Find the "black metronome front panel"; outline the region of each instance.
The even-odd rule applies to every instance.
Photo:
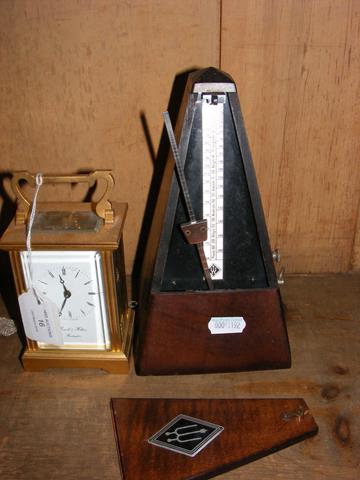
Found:
[[[223,109],[223,250],[222,279],[213,279],[214,289],[232,289],[265,288],[268,284],[255,220],[240,149],[232,116],[229,106],[229,98],[227,94]],[[180,229],[180,225],[189,221],[186,213],[183,196],[180,191],[163,277],[161,291],[208,290],[196,247],[187,243]],[[196,102],[194,116],[184,169],[194,211],[197,219],[203,218],[203,161],[202,106],[201,102]],[[213,267],[210,260],[209,268]]]

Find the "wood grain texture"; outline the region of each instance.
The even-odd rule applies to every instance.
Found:
[[[33,172],[66,173],[99,168],[113,169],[116,182],[113,200],[129,202],[130,207],[124,235],[128,273],[131,269],[153,168],[153,164],[141,120],[143,113],[156,151],[162,128],[162,113],[167,107],[175,75],[187,69],[219,64],[219,0],[185,0],[176,4],[169,0],[95,0],[41,0],[21,1],[5,0],[0,3],[0,172],[26,169]],[[61,195],[69,199],[78,198],[78,189],[61,189]],[[52,193],[44,192],[43,199],[48,200]]]
[[[222,0],[222,29],[220,33],[220,0],[177,2],[154,0],[119,1],[109,0],[39,0],[23,1],[3,0],[0,4],[0,174],[17,169],[64,173],[97,168],[112,168],[117,185],[113,200],[129,202],[130,208],[125,231],[126,271],[131,270],[152,173],[153,165],[140,116],[144,114],[155,152],[159,143],[162,126],[161,112],[166,108],[175,75],[187,69],[218,64],[220,40],[222,68],[230,73],[237,82],[273,246],[280,246],[287,271],[303,272],[342,271],[360,267],[358,240],[353,249],[359,200],[360,172],[358,158],[360,131],[359,110],[359,39],[360,5],[357,0],[279,0],[271,2],[266,0]],[[79,199],[79,189],[60,189],[62,197]],[[43,194],[45,201],[59,190]],[[4,196],[9,195],[6,183]]]
[[[287,272],[302,272],[347,271],[350,267],[360,194],[360,170],[359,165],[360,131],[359,105],[360,43],[359,33],[360,17],[360,2],[348,0],[327,0],[319,1],[279,0],[275,1],[259,0],[222,0],[221,68],[232,75],[237,84],[257,174],[272,244],[280,249]]]
[[[287,334],[278,288],[239,290],[234,289],[197,292],[151,292],[148,310],[139,305],[137,321],[137,333],[135,355],[136,372],[143,375],[155,375],[242,371],[265,370],[291,367],[291,358]],[[215,335],[209,332],[209,320],[219,318],[239,318],[240,313],[247,324],[241,334],[223,335]]]
[[[128,376],[109,375],[97,370],[50,370],[38,373],[23,372],[19,362],[20,344],[17,336],[0,337],[0,477],[7,480],[52,478],[50,480],[121,480],[109,406],[110,398],[146,397],[155,398],[304,398],[319,426],[319,434],[314,438],[220,476],[221,480],[257,480],[272,478],[279,480],[353,480],[358,477],[360,452],[360,406],[359,402],[360,384],[360,275],[347,275],[310,277],[291,277],[282,290],[293,357],[292,370],[169,377],[136,377],[132,369]],[[0,315],[6,313],[1,305]]]
[[[117,439],[121,469],[124,480],[157,480],[161,479],[178,480],[205,480],[231,470],[317,434],[318,428],[305,402],[301,399],[136,399],[112,399],[112,408]],[[179,415],[186,415],[197,419],[204,420],[223,427],[223,431],[193,458],[169,451],[150,444],[146,441]],[[298,411],[307,413],[301,416],[284,419],[284,415]],[[183,430],[177,432],[188,434],[179,440],[189,439],[191,430]],[[172,433],[169,438],[174,439],[174,424],[170,429]],[[176,446],[187,447],[186,443],[180,443]]]

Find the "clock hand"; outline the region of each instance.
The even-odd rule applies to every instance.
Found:
[[[59,275],[60,282],[63,286],[64,290],[64,298],[59,314],[60,317],[62,314],[62,312],[68,299],[71,297],[71,292],[66,288],[65,283],[61,276]]]
[[[66,295],[63,302],[59,313],[59,318],[62,314],[63,308],[64,308],[67,301],[69,297],[67,296]]]
[[[64,296],[66,299],[71,297],[71,292],[66,288],[65,283],[61,276],[59,274],[60,282],[63,286],[64,290]]]

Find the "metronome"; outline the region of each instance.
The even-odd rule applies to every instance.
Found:
[[[163,176],[144,258],[140,290],[135,347],[135,366],[138,374],[181,374],[290,368],[291,359],[279,288],[254,169],[248,143],[235,83],[229,75],[213,67],[190,73],[174,134],[168,114],[164,114],[171,147]]]

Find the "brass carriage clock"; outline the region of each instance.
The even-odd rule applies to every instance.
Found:
[[[104,193],[96,204],[88,202],[37,202],[35,218],[31,219],[30,210],[31,203],[25,194],[24,181],[31,186],[36,187],[36,176],[27,172],[15,172],[12,179],[12,187],[17,199],[16,216],[0,240],[0,248],[9,251],[27,342],[27,346],[22,356],[22,362],[25,370],[36,371],[54,367],[71,367],[100,368],[112,373],[127,373],[134,313],[128,305],[124,261],[123,240],[122,233],[128,204],[109,202],[108,198],[115,182],[109,170],[86,174],[67,176],[41,176],[42,184],[87,182],[89,186],[104,187]],[[28,239],[30,225],[31,240]]]

